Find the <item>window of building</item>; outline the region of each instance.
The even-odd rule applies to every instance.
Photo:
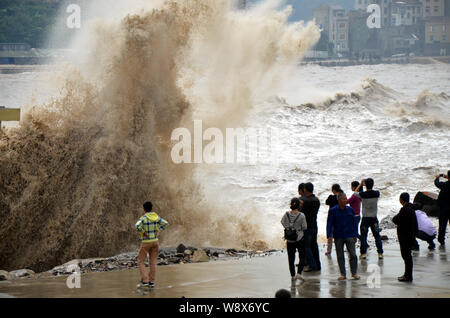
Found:
[[[430,41],[433,42],[434,40],[434,36],[432,35],[430,35]]]
[[[442,35],[442,41],[446,41],[447,39],[446,40],[446,35],[444,35],[446,34]]]
[[[439,10],[439,6],[434,6],[434,12],[438,12]]]

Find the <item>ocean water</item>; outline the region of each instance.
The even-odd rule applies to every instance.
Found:
[[[326,208],[324,204],[333,183],[339,183],[348,194],[351,181],[372,177],[382,196],[379,205],[379,218],[399,210],[398,197],[401,192],[434,191],[433,176],[449,169],[449,64],[363,66],[328,68],[317,66],[299,66],[299,60],[319,38],[319,29],[312,23],[287,23],[291,11],[274,0],[264,2],[248,11],[235,11],[226,0],[196,0],[161,3],[136,1],[120,1],[125,9],[119,12],[104,2],[96,2],[89,11],[97,20],[86,23],[73,43],[68,64],[30,69],[14,74],[0,74],[0,105],[23,108],[22,124],[0,138],[0,212],[3,222],[0,232],[0,267],[7,269],[26,268],[41,271],[74,259],[113,255],[135,249],[138,237],[133,226],[142,213],[141,203],[150,199],[159,213],[172,224],[161,236],[163,245],[179,245],[261,248],[267,246],[279,247],[283,243],[280,220],[301,182],[313,182],[316,194],[322,202],[319,218],[320,234],[325,232]],[[257,128],[276,131],[280,138],[270,148],[276,160],[255,164],[174,164],[171,151],[173,146],[172,133],[177,128],[191,128],[194,120],[203,120],[203,128]],[[36,249],[30,250],[21,236],[35,234]]]
[[[439,172],[446,172],[450,166],[449,142],[450,138],[450,64],[404,65],[368,65],[330,68],[312,65],[298,67],[289,86],[283,88],[277,96],[255,107],[248,119],[246,127],[270,127],[281,132],[284,137],[277,146],[278,162],[260,163],[253,165],[232,164],[226,165],[199,166],[198,179],[204,187],[205,197],[209,196],[210,189],[222,194],[214,200],[220,205],[226,205],[229,200],[242,206],[256,206],[255,214],[264,221],[263,226],[270,235],[276,236],[280,229],[279,220],[284,212],[288,210],[290,199],[297,196],[297,187],[300,182],[312,182],[315,187],[315,193],[321,201],[319,217],[319,232],[324,234],[327,208],[324,202],[330,193],[332,183],[339,183],[346,193],[350,195],[350,182],[370,177],[375,180],[375,188],[381,190],[379,213],[380,218],[399,211],[398,195],[406,190],[413,196],[419,191],[437,192],[433,184],[434,175]],[[48,82],[53,71],[43,68],[37,68],[32,72],[13,74],[0,74],[0,104],[10,107],[44,103],[50,100],[54,92]]]
[[[226,204],[230,200],[242,206],[256,206],[254,213],[264,220],[263,225],[268,234],[276,237],[281,230],[278,219],[288,210],[290,199],[297,196],[297,187],[300,182],[312,182],[321,203],[319,215],[319,232],[324,234],[327,208],[325,201],[330,193],[332,184],[339,183],[344,191],[350,196],[350,182],[370,177],[375,180],[375,189],[382,190],[379,205],[380,219],[399,210],[398,198],[401,192],[409,192],[412,197],[419,191],[437,192],[433,184],[434,174],[446,172],[450,166],[450,64],[420,65],[411,64],[407,65],[367,65],[344,67],[299,66],[289,86],[282,89],[277,96],[255,107],[248,119],[246,128],[253,127],[259,128],[270,127],[279,131],[285,136],[277,146],[278,162],[251,164],[199,166],[198,180],[202,184],[206,197],[219,191],[222,195],[216,198],[218,205]],[[36,67],[36,71],[16,74],[0,74],[0,104],[15,107],[49,101],[54,91],[48,81],[52,72]]]
[[[321,201],[319,216],[319,233],[325,234],[326,215],[329,208],[324,203],[331,191],[331,185],[338,182],[347,195],[351,195],[350,182],[372,177],[375,181],[375,189],[382,191],[379,203],[379,218],[396,213],[400,208],[398,197],[403,192],[409,192],[412,199],[418,191],[438,192],[433,183],[436,173],[446,173],[450,166],[450,64],[421,65],[410,64],[406,65],[368,65],[330,68],[313,65],[299,67],[289,86],[280,91],[278,97],[256,109],[249,118],[249,127],[268,127],[281,132],[283,137],[276,149],[278,162],[271,164],[260,164],[253,166],[226,166],[201,176],[203,180],[216,179],[214,187],[219,187],[233,199],[250,204],[258,202],[258,215],[267,221],[265,228],[275,236],[281,231],[278,222],[284,212],[288,210],[291,197],[297,196],[297,185],[302,182],[312,182],[315,187],[315,193]]]

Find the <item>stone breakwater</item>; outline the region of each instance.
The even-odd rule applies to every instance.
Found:
[[[42,273],[36,273],[28,269],[24,269],[10,272],[4,271],[0,271],[0,281],[12,280],[28,278],[42,278],[69,275],[78,270],[82,274],[94,272],[103,272],[136,269],[139,267],[137,262],[138,252],[129,252],[106,258],[78,259],[73,260]],[[250,251],[235,249],[213,248],[197,248],[181,244],[175,248],[160,248],[157,263],[158,266],[195,263],[251,257],[264,257],[280,251],[278,250],[254,250]],[[148,259],[145,264],[148,266]]]
[[[22,269],[9,272],[0,269],[0,281],[11,281],[19,279],[34,278],[42,278],[69,275],[73,273],[74,264],[81,274],[96,272],[103,272],[125,270],[138,268],[137,260],[138,252],[129,252],[106,258],[76,259],[42,273],[36,273],[29,269]],[[181,244],[176,247],[160,248],[157,262],[157,266],[178,265],[193,263],[228,260],[243,258],[260,257],[268,256],[283,251],[270,249],[262,242],[259,241],[254,243],[256,249],[251,250],[216,248],[199,248],[188,246]],[[396,226],[392,221],[392,215],[389,215],[380,220],[381,237],[384,244],[393,245],[398,243],[396,231]],[[375,247],[375,243],[372,234],[368,235],[369,250]],[[434,226],[438,228],[438,218],[430,218]],[[445,237],[450,241],[450,230]],[[326,244],[321,243],[322,248],[326,249]],[[357,249],[359,249],[359,240],[357,244]]]

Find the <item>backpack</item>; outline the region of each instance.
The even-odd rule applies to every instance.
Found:
[[[290,227],[284,230],[285,233],[284,238],[289,241],[297,241],[298,236],[297,232],[293,227],[293,226],[297,220],[300,215],[300,213],[298,213],[298,214],[292,223],[290,223]],[[288,214],[289,212],[285,213],[287,214],[288,220],[290,219]]]

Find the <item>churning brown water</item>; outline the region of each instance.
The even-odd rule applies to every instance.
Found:
[[[89,53],[82,64],[67,67],[60,94],[44,105],[35,105],[22,119],[20,127],[8,130],[0,136],[0,268],[8,270],[27,267],[37,271],[43,271],[71,259],[112,255],[135,247],[137,240],[134,224],[142,212],[141,205],[145,200],[153,200],[159,213],[172,224],[161,239],[166,245],[175,243],[251,246],[256,240],[264,240],[270,244],[250,206],[233,211],[204,197],[200,183],[194,177],[196,167],[192,165],[174,165],[170,157],[172,130],[179,127],[189,127],[194,119],[202,119],[205,126],[232,127],[241,124],[257,99],[269,96],[306,50],[318,40],[319,32],[313,24],[286,24],[289,11],[278,11],[266,3],[246,13],[233,11],[227,0],[181,0],[166,2],[159,7],[142,11],[114,21],[97,21],[84,30],[83,50]]]

